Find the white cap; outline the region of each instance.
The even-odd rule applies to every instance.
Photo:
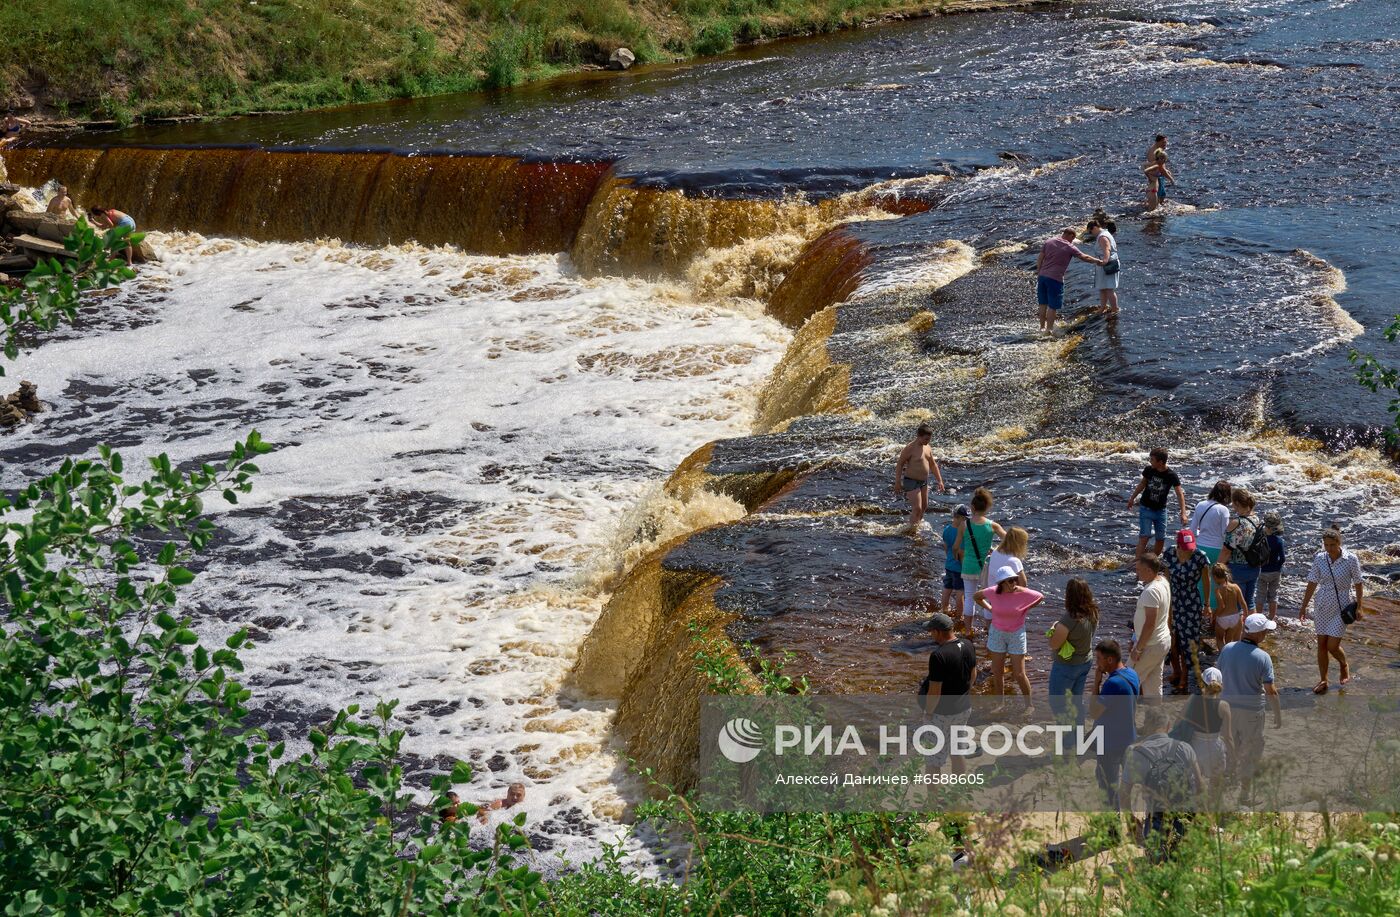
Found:
[[[1275,630],[1277,626],[1276,621],[1269,619],[1265,614],[1255,613],[1250,615],[1245,619],[1244,630],[1245,633],[1261,633]]]
[[[1201,674],[1201,680],[1204,685],[1211,686],[1223,685],[1223,675],[1220,669],[1213,667],[1208,667]]]
[[[993,582],[997,584],[1009,579],[1016,579],[1019,575],[1015,568],[1009,564],[1003,566],[996,570]]]

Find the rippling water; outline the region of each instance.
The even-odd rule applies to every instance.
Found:
[[[798,187],[821,193],[893,176],[997,166],[1007,150],[1039,163],[1075,158],[1072,166],[1031,176],[1007,170],[983,178],[936,214],[876,230],[915,243],[921,233],[983,243],[1036,237],[1099,206],[1123,215],[1124,301],[1131,320],[1094,360],[1107,387],[1141,385],[1170,399],[1181,376],[1247,376],[1200,394],[1198,385],[1180,393],[1182,414],[1210,413],[1256,389],[1265,374],[1270,410],[1297,428],[1344,441],[1374,441],[1385,403],[1349,390],[1344,418],[1331,394],[1347,379],[1343,348],[1318,346],[1347,339],[1359,330],[1311,300],[1340,287],[1331,279],[1301,284],[1295,249],[1303,249],[1337,267],[1347,278],[1337,304],[1368,332],[1364,346],[1397,355],[1378,335],[1400,297],[1400,259],[1392,242],[1400,232],[1400,174],[1385,164],[1400,138],[1393,112],[1400,106],[1400,8],[1386,0],[1159,0],[1147,4],[1083,3],[1066,10],[951,17],[757,48],[702,67],[661,67],[626,75],[567,79],[496,96],[467,96],[135,132],[121,139],[136,142],[242,142],[305,147],[482,150],[623,158],[623,172],[717,193],[774,193]],[[1163,219],[1131,219],[1140,199],[1138,163],[1154,133],[1168,133],[1178,186]],[[1172,358],[1173,370],[1124,380],[1121,363]],[[1072,298],[1088,296],[1086,274],[1071,285]]]
[[[939,200],[930,212],[851,228],[877,255],[830,348],[854,366],[850,398],[859,418],[802,420],[775,436],[721,443],[714,466],[745,471],[827,461],[756,516],[690,540],[666,564],[724,573],[718,604],[741,615],[733,634],[792,649],[820,688],[905,690],[926,646],[920,621],[939,592],[937,539],[892,538],[900,511],[885,494],[887,466],[913,417],[937,416],[954,502],[982,483],[997,489],[1001,517],[1033,531],[1031,567],[1053,594],[1073,572],[1089,575],[1116,629],[1132,607],[1132,576],[1115,568],[1135,535],[1121,506],[1150,444],[1170,443],[1195,501],[1217,476],[1246,483],[1288,518],[1300,558],[1321,523],[1343,520],[1374,574],[1393,575],[1400,518],[1400,476],[1373,451],[1351,447],[1377,442],[1385,405],[1354,385],[1345,357],[1348,343],[1400,358],[1378,335],[1400,302],[1400,174],[1388,164],[1400,142],[1400,5],[1382,0],[1166,0],[934,19],[752,49],[716,63],[569,79],[509,92],[139,131],[102,139],[120,143],[500,152],[610,160],[639,181],[724,197],[829,196],[893,177],[952,176],[913,184]],[[788,340],[756,303],[694,294],[772,287],[734,282],[765,258],[760,243],[708,260],[690,290],[620,278],[580,279],[566,257],[478,258],[443,250],[237,243],[178,236],[165,264],[15,368],[63,407],[4,444],[4,484],[106,440],[138,455],[171,445],[183,461],[214,453],[251,424],[285,448],[269,458],[254,503],[220,516],[224,536],[195,598],[210,621],[257,626],[256,681],[280,692],[269,723],[306,722],[325,708],[380,694],[404,698],[420,777],[445,755],[469,755],[499,782],[529,778],[531,823],[566,856],[590,852],[629,790],[604,742],[608,708],[561,704],[554,693],[619,564],[634,508],[694,445],[749,432],[753,396]],[[1072,337],[1048,343],[1031,334],[1031,270],[1039,238],[1101,206],[1120,217],[1123,316],[1114,326],[1076,313],[1095,296],[1079,265],[1068,283]],[[1168,133],[1178,186],[1162,212],[1141,215],[1139,164],[1156,132]],[[742,513],[723,500],[668,523],[653,499],[645,530],[659,537]],[[882,329],[927,315],[931,330],[897,340]],[[804,236],[767,247],[794,255]],[[1325,439],[1329,453],[1286,435]]]

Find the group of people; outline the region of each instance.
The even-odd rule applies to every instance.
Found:
[[[1036,291],[1040,328],[1043,333],[1052,334],[1058,315],[1064,304],[1065,277],[1072,262],[1078,260],[1094,265],[1094,286],[1099,295],[1098,311],[1112,319],[1119,314],[1118,291],[1121,267],[1118,251],[1116,222],[1101,209],[1096,209],[1082,234],[1075,226],[1065,226],[1058,234],[1043,243],[1036,264]],[[1169,185],[1176,185],[1168,164],[1166,135],[1158,134],[1149,148],[1143,170],[1147,180],[1146,211],[1154,210],[1167,199]],[[1078,246],[1081,240],[1092,244],[1092,253],[1085,252]]]
[[[1200,786],[1218,793],[1226,773],[1233,774],[1247,799],[1263,745],[1266,706],[1281,722],[1271,656],[1261,645],[1278,624],[1280,585],[1288,556],[1280,513],[1258,515],[1257,498],[1247,488],[1219,480],[1189,514],[1184,486],[1165,449],[1153,449],[1127,502],[1137,513],[1136,578],[1142,585],[1134,608],[1132,638],[1126,649],[1115,639],[1099,637],[1100,609],[1090,584],[1078,576],[1067,581],[1060,613],[1043,638],[1052,661],[1046,690],[1054,716],[1083,723],[1088,715],[1105,727],[1105,754],[1096,762],[1100,781],[1112,800],[1144,772],[1128,750],[1145,744],[1148,758],[1166,753],[1190,764]],[[974,639],[985,622],[985,652],[990,662],[990,693],[1002,706],[1007,668],[1028,711],[1034,708],[1025,662],[1029,651],[1028,617],[1048,596],[1031,586],[1027,566],[1029,531],[991,519],[994,494],[979,486],[966,504],[953,508],[942,532],[945,560],[940,608],[929,623],[934,641],[924,693],[929,714],[966,720],[978,662]],[[1359,617],[1364,596],[1361,564],[1337,528],[1326,528],[1309,570],[1298,619],[1312,618],[1317,642],[1318,694],[1329,691],[1330,660],[1338,661],[1340,685],[1352,679],[1342,641],[1348,626]],[[897,462],[896,475],[916,526],[927,510],[930,477],[944,490],[942,473],[930,450],[931,430],[922,425]],[[1167,736],[1168,727],[1150,710],[1138,738],[1137,702],[1161,697],[1168,683],[1172,694],[1190,694],[1180,739]],[[1169,503],[1183,525],[1167,547],[1167,516]]]
[[[68,188],[62,184],[57,184],[46,206],[46,213],[64,219],[76,220],[84,216],[94,228],[104,231],[123,226],[130,234],[136,232],[136,224],[133,217],[117,209],[93,206],[84,211],[79,208],[70,196]],[[128,244],[124,247],[124,256],[128,266],[132,265],[135,253],[132,245]]]

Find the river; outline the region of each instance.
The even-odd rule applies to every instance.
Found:
[[[1384,0],[1157,1],[937,18],[754,48],[711,63],[569,78],[516,91],[136,130],[7,155],[12,176],[61,179],[158,230],[163,263],[20,360],[11,375],[34,379],[54,411],[2,443],[0,481],[6,487],[106,440],[133,458],[166,449],[182,462],[212,455],[252,425],[277,444],[250,503],[219,515],[222,536],[189,606],[211,634],[251,622],[258,644],[247,660],[270,729],[301,728],[336,705],[388,695],[401,698],[418,784],[454,755],[479,764],[481,797],[523,779],[535,843],[561,859],[593,855],[638,793],[609,730],[617,692],[585,690],[601,678],[626,687],[617,732],[637,749],[674,727],[656,668],[677,665],[661,633],[628,635],[629,648],[585,646],[578,685],[565,677],[624,569],[668,538],[721,522],[677,547],[647,575],[719,575],[713,600],[731,637],[785,652],[820,690],[908,691],[928,646],[920,622],[937,596],[942,543],[896,535],[900,512],[886,491],[893,456],[918,420],[932,420],[953,494],[936,500],[935,517],[982,484],[998,493],[998,518],[1032,531],[1030,569],[1053,598],[1069,575],[1087,575],[1105,604],[1107,627],[1122,631],[1135,590],[1121,557],[1136,533],[1123,503],[1150,446],[1168,445],[1194,503],[1218,476],[1245,483],[1285,517],[1294,547],[1284,601],[1294,605],[1321,524],[1340,521],[1379,588],[1400,573],[1400,475],[1378,451],[1386,403],[1355,385],[1346,356],[1352,344],[1400,360],[1380,335],[1400,300],[1400,176],[1386,161],[1400,141],[1400,9]],[[1087,269],[1070,273],[1068,335],[1049,342],[1033,334],[1031,269],[1039,239],[1101,206],[1119,217],[1123,315],[1115,324],[1079,312],[1092,296]],[[767,475],[775,484],[752,506],[738,494],[662,492],[661,482],[691,450],[715,439],[706,469],[715,481]],[[1142,215],[1139,164],[1154,133],[1167,133],[1177,186],[1163,209]],[[1389,684],[1388,625],[1374,624],[1368,677]],[[859,275],[833,280],[831,253],[859,252]],[[614,600],[613,619],[640,612]]]

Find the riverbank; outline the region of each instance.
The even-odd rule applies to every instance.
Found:
[[[614,52],[627,48],[638,65],[671,63],[727,52],[738,46],[925,16],[1062,3],[1067,0],[734,0],[567,2],[495,4],[418,0],[337,3],[315,0],[290,6],[281,0],[224,5],[160,1],[133,8],[107,0],[14,0],[0,9],[0,104],[18,110],[42,129],[64,130],[314,108],[507,87],[581,71],[618,67]]]

